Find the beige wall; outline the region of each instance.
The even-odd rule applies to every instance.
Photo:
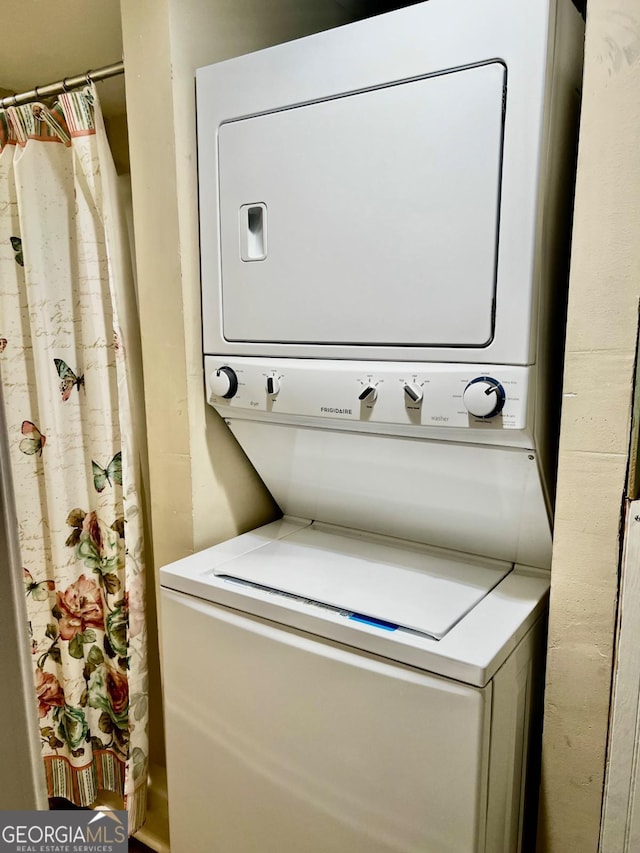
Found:
[[[104,117],[106,131],[116,170],[119,175],[130,174],[130,166],[128,141],[127,118],[125,112],[120,114],[107,116]],[[100,87],[98,84],[98,92],[100,96]]]
[[[627,464],[640,275],[640,7],[637,0],[588,0],[583,100],[576,195],[553,566],[543,746],[539,849],[556,853],[593,853],[597,852],[607,737],[618,578],[620,512]]]

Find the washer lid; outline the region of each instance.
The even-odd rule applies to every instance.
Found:
[[[217,566],[212,574],[223,581],[237,582],[270,592],[346,611],[354,618],[379,623],[384,627],[409,629],[440,639],[510,572],[512,564],[402,543],[380,537],[360,535],[352,531],[341,535],[315,524]]]

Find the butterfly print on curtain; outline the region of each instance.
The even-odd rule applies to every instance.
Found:
[[[54,358],[54,362],[60,379],[60,391],[63,401],[68,400],[74,387],[80,390],[80,386],[84,386],[84,374],[77,376],[64,360],[58,358]]]

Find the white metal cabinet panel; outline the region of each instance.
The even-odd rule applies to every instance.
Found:
[[[484,346],[491,340],[495,283],[505,66],[495,62],[222,124],[218,133],[219,158],[223,331],[228,340],[349,344]],[[247,254],[255,229],[259,230],[261,251]],[[257,226],[251,211],[261,211]]]
[[[373,532],[548,569],[551,555],[551,533],[545,500],[537,469],[536,454],[532,450],[421,440],[394,436],[358,433],[231,419],[227,423],[285,514]]]
[[[546,624],[543,618],[527,634],[493,678],[490,769],[486,837],[486,850],[504,853],[532,852],[536,831],[538,800],[535,792],[539,782],[536,772],[528,773],[528,755],[540,751],[541,707]]]
[[[249,417],[300,423],[301,419],[333,428],[352,428],[450,440],[531,446],[534,414],[533,395],[535,388],[535,373],[530,367],[495,365],[474,365],[310,359],[245,358],[204,356],[207,401],[224,417]],[[463,400],[464,389],[473,379],[489,376],[502,386],[505,395],[504,406],[496,416],[484,418],[470,414]],[[223,397],[216,385],[227,371],[233,371],[238,387],[232,397]],[[375,389],[375,401],[359,399],[367,385]],[[407,396],[405,388],[409,383],[422,398],[416,401]],[[268,377],[278,382],[277,393],[269,393]]]
[[[379,362],[313,359],[242,358],[205,356],[205,376],[208,402],[224,417],[246,417],[297,422],[303,418],[335,428],[351,427],[445,439],[531,446],[534,408],[532,404],[535,376],[531,368],[500,365],[421,364],[416,362]],[[470,414],[463,401],[463,393],[468,383],[482,376],[491,377],[502,386],[505,393],[504,406],[497,416],[486,419]],[[221,370],[233,370],[238,383],[235,395],[225,398],[213,389]],[[368,385],[375,387],[376,395],[374,402],[360,400],[359,396]],[[405,394],[404,386],[409,383],[423,396],[415,403]],[[278,394],[270,394],[267,385],[268,376],[278,382]]]
[[[343,853],[347,850],[357,853],[479,853],[484,850],[491,688],[476,689],[401,666],[167,590],[162,590],[164,669],[172,847],[180,853],[256,853]]]

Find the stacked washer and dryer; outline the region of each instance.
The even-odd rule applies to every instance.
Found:
[[[562,334],[572,167],[580,86],[583,22],[569,0],[430,0],[422,4],[198,70],[197,93],[204,356],[207,401],[221,414],[283,511],[283,518],[166,567],[161,571],[164,678],[172,849],[178,853],[508,853],[532,844],[535,800],[530,744],[537,729],[551,545],[550,521],[561,363],[553,355]]]

